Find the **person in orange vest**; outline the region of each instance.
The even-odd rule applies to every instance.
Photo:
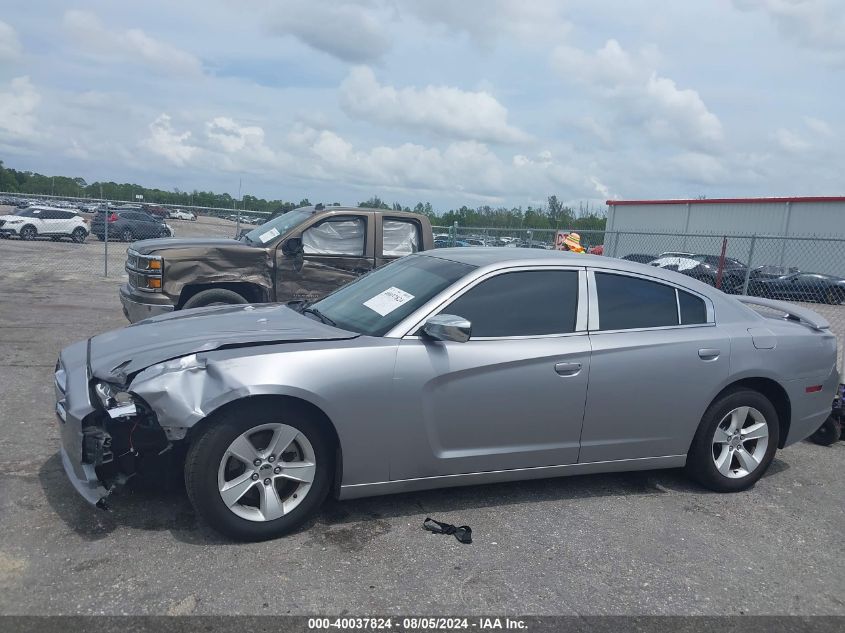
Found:
[[[564,237],[564,250],[577,253],[584,253],[585,251],[584,247],[580,244],[580,234],[573,232],[571,232]]]

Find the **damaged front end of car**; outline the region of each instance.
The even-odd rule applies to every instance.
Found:
[[[106,500],[115,488],[141,473],[157,476],[171,471],[174,443],[159,423],[158,417],[151,407],[126,384],[104,381],[92,376],[87,362],[83,365],[78,355],[81,350],[75,345],[64,351],[57,362],[55,373],[56,411],[62,435],[61,456],[64,469],[73,486],[84,499],[100,508],[107,508]]]

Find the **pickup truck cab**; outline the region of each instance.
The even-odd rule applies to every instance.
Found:
[[[361,275],[401,256],[433,248],[431,224],[426,216],[407,212],[317,205],[299,208],[279,216],[235,239],[155,239],[136,242],[127,250],[126,270],[129,280],[119,290],[125,316],[131,323],[175,310],[216,305],[271,302],[314,301]]]

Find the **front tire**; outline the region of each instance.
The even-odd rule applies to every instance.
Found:
[[[134,241],[134,236],[131,230],[129,229],[124,229],[121,233],[121,240],[125,242],[130,242]]]
[[[189,309],[193,308],[235,304],[244,304],[248,303],[246,298],[234,291],[223,288],[214,288],[202,291],[193,296],[183,305],[183,309]]]
[[[198,514],[215,530],[233,539],[253,541],[275,538],[298,528],[316,512],[329,492],[333,473],[331,444],[320,424],[298,407],[279,407],[276,402],[252,402],[214,416],[200,436],[192,442],[185,463],[185,481],[189,497]]]
[[[83,243],[85,240],[88,234],[86,230],[80,227],[75,229],[74,230],[71,235],[71,238],[74,243]]]
[[[37,235],[37,231],[33,225],[27,225],[22,227],[19,234],[21,240],[29,241],[34,240]]]
[[[769,400],[759,392],[748,389],[738,389],[726,392],[714,401],[706,411],[693,440],[687,459],[686,472],[693,479],[705,487],[718,492],[735,492],[748,489],[762,477],[773,459],[779,441],[779,422],[776,410]]]

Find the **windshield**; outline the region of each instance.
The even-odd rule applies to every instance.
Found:
[[[281,215],[244,234],[244,238],[250,242],[263,245],[288,232],[293,228],[301,223],[313,214],[313,209],[309,208],[300,208]]]
[[[374,336],[382,336],[403,319],[437,294],[473,270],[474,266],[423,255],[411,255],[399,259],[360,278],[310,306],[335,323],[339,328]]]

